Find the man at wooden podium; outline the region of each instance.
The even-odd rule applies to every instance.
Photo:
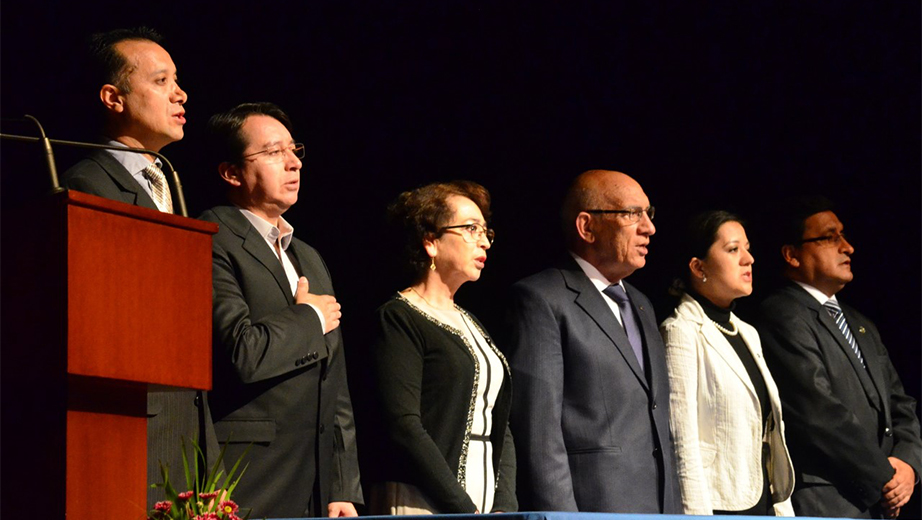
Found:
[[[160,36],[148,28],[114,30],[91,37],[91,56],[100,86],[99,96],[104,108],[103,142],[108,145],[157,150],[183,138],[184,110],[187,95],[177,84],[176,68],[169,54],[160,44]],[[148,393],[148,485],[162,482],[160,464],[168,465],[173,485],[184,486],[181,439],[185,437],[189,456],[193,455],[189,440],[199,443],[208,458],[216,457],[219,450],[209,412],[206,393],[193,391],[167,391]],[[144,154],[99,149],[69,169],[63,176],[64,187],[135,205],[173,213],[172,198],[158,161]],[[148,510],[163,497],[162,489],[148,488]]]
[[[251,517],[357,516],[355,505],[362,503],[351,400],[347,385],[344,352],[339,326],[341,314],[326,265],[316,250],[293,236],[294,228],[281,216],[298,200],[304,146],[292,140],[290,119],[276,106],[269,103],[246,103],[211,118],[209,125],[220,176],[227,183],[230,206],[217,207],[203,213],[202,219],[220,224],[213,241],[213,288],[214,388],[211,394],[211,408],[219,441],[228,443],[226,458],[228,465],[251,445],[246,461],[249,465],[233,496],[243,508],[252,508]]]

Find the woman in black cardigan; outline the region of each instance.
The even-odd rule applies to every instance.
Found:
[[[472,315],[453,303],[454,294],[463,283],[478,280],[494,236],[484,220],[489,217],[489,193],[481,185],[468,181],[432,184],[400,195],[389,209],[391,217],[406,228],[407,250],[416,281],[378,309],[378,337],[374,351],[378,392],[387,434],[384,449],[378,455],[377,480],[369,497],[371,514],[461,513],[515,511],[515,454],[508,423],[511,394],[510,372],[506,361],[482,326]]]

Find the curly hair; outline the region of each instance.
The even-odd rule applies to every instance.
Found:
[[[388,208],[388,215],[391,222],[402,227],[405,239],[405,247],[404,252],[409,269],[415,280],[420,279],[430,265],[430,258],[423,245],[424,240],[436,238],[441,235],[440,228],[448,224],[453,216],[453,211],[447,200],[452,196],[460,196],[468,198],[476,204],[488,222],[490,218],[490,195],[487,189],[475,182],[466,180],[455,180],[448,182],[433,183],[410,191],[402,192]]]

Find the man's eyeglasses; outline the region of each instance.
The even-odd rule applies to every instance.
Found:
[[[798,242],[802,245],[808,243],[815,243],[822,246],[829,245],[839,246],[843,240],[847,240],[844,233],[836,233],[834,234],[826,235],[807,239],[803,239]]]
[[[281,162],[286,156],[286,152],[290,152],[299,159],[304,158],[305,154],[305,147],[301,142],[286,146],[274,146],[264,150],[245,155],[241,159],[245,159],[261,155],[265,155],[267,162]]]
[[[651,221],[654,219],[655,209],[652,205],[646,208],[631,208],[618,210],[608,209],[592,209],[582,210],[585,212],[593,214],[615,214],[622,215],[631,223],[636,223],[640,221],[645,212]]]
[[[461,236],[464,241],[470,243],[477,243],[485,237],[489,244],[493,244],[495,236],[495,231],[477,223],[472,223],[450,226],[446,226],[439,229],[439,233],[450,230],[458,229],[457,234]]]

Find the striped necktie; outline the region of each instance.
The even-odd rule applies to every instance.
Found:
[[[838,328],[844,336],[854,352],[863,367],[867,368],[866,364],[860,349],[855,339],[848,326],[841,308],[836,301],[831,299],[826,301],[823,305],[826,310],[835,321]]]
[[[161,212],[173,213],[173,208],[170,190],[163,173],[155,163],[152,163],[143,169],[145,177],[151,182],[152,193],[154,201]]]

